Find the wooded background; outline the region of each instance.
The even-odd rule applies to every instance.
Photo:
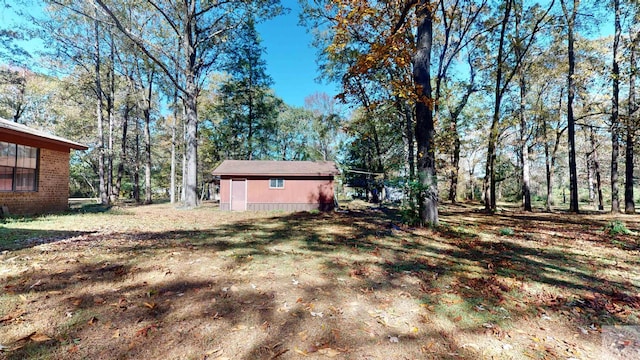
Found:
[[[303,108],[289,105],[274,95],[256,23],[281,15],[287,10],[276,0],[181,1],[149,0],[124,1],[114,0],[55,1],[2,3],[25,19],[25,28],[0,28],[0,116],[85,143],[91,149],[73,154],[71,169],[71,196],[97,196],[104,205],[128,198],[146,204],[163,197],[194,207],[203,196],[214,167],[224,159],[333,160],[340,164],[346,184],[356,184],[372,191],[386,185],[405,189],[409,223],[436,225],[438,201],[482,200],[488,212],[497,210],[497,200],[519,202],[527,212],[538,206],[547,209],[567,203],[568,210],[595,209],[634,213],[634,170],[638,121],[636,88],[639,4],[632,0],[592,1],[454,0],[426,1],[302,0],[300,20],[313,35],[323,79],[342,84],[342,93],[335,98],[323,93],[310,93]],[[36,53],[20,45],[29,38],[42,38],[47,48]],[[28,13],[29,6],[43,7],[42,13]]]

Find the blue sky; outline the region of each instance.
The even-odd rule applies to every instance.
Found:
[[[298,19],[301,10],[297,0],[282,0],[282,5],[290,9],[288,13],[258,25],[258,30],[263,41],[263,45],[266,49],[264,56],[268,69],[268,73],[274,80],[273,87],[277,96],[281,98],[288,104],[294,106],[304,106],[304,98],[316,92],[325,92],[334,97],[339,91],[337,84],[323,84],[316,81],[319,75],[316,59],[317,50],[311,47],[312,37],[304,27],[298,25]],[[2,27],[10,27],[23,21],[12,11],[4,7],[0,0],[0,22]],[[23,45],[30,51],[43,47],[41,41],[35,40]],[[40,11],[32,8],[28,11]]]
[[[312,37],[305,28],[298,25],[298,20],[300,9],[297,0],[283,0],[282,4],[291,10],[289,14],[283,15],[258,25],[258,30],[266,48],[266,53],[264,57],[267,63],[268,70],[275,83],[273,87],[277,95],[290,105],[303,106],[305,97],[316,92],[325,92],[334,97],[339,91],[337,84],[321,84],[314,80],[319,76],[316,61],[317,49],[311,47]]]

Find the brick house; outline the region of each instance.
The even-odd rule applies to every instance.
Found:
[[[334,176],[340,174],[333,161],[262,161],[240,160],[226,160],[213,171],[213,176],[220,176],[220,209],[225,210],[241,211],[248,210],[252,211],[269,210],[301,211],[310,210],[331,210],[335,207],[334,188]]]
[[[47,213],[63,211],[68,208],[69,186],[69,171],[70,149],[86,150],[87,146],[56,136],[7,120],[0,118],[0,207],[9,213],[19,215]]]

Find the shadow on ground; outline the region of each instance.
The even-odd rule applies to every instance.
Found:
[[[465,346],[465,337],[484,336],[502,341],[513,336],[510,331],[519,323],[533,325],[542,317],[555,317],[558,325],[586,328],[612,324],[632,324],[638,320],[640,301],[638,284],[599,270],[605,265],[612,271],[624,273],[639,265],[637,260],[609,258],[611,254],[628,254],[625,250],[605,242],[601,229],[607,220],[585,216],[569,218],[545,214],[505,213],[491,216],[465,206],[448,208],[441,212],[446,225],[428,231],[401,226],[393,209],[364,209],[335,213],[292,213],[257,219],[249,218],[192,230],[101,234],[87,233],[29,233],[40,241],[6,249],[28,251],[33,245],[70,246],[69,257],[62,254],[48,259],[57,266],[32,268],[8,279],[2,296],[12,303],[1,316],[0,325],[14,332],[13,351],[3,354],[8,359],[61,357],[78,358],[216,358],[224,355],[233,358],[291,358],[326,355],[328,348],[344,356],[448,358],[477,358],[483,350]],[[389,323],[387,307],[400,301],[411,305],[413,317],[424,321],[405,330]],[[566,355],[561,345],[532,349],[522,345],[536,356],[561,357]],[[601,254],[586,252],[581,242],[613,252]],[[598,340],[596,330],[583,341],[595,346]],[[40,310],[58,320],[52,324],[41,319]],[[35,325],[23,331],[18,326],[31,320]],[[514,231],[507,237],[499,232],[507,227]],[[34,337],[44,331],[48,339]],[[55,241],[74,239],[59,245]]]

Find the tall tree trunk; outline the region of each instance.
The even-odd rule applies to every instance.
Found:
[[[99,153],[98,158],[99,192],[101,204],[105,205],[109,205],[109,198],[106,186],[105,171],[105,154],[104,133],[103,94],[100,70],[101,72],[100,39],[99,35],[100,31],[98,20],[94,20],[94,63],[96,94],[96,108],[98,139],[98,149]]]
[[[418,21],[416,43],[417,47],[413,60],[413,77],[421,98],[416,104],[416,120],[417,164],[417,175],[422,187],[421,191],[418,191],[417,198],[420,219],[423,225],[438,225],[438,196],[435,163],[435,153],[434,142],[435,132],[433,120],[430,68],[433,30],[431,6],[428,0],[421,0],[417,12]]]
[[[626,140],[625,163],[625,213],[630,214],[635,214],[634,189],[634,142],[637,120],[636,114],[637,110],[636,88],[635,83],[637,71],[636,54],[636,50],[637,43],[640,39],[638,34],[634,35],[630,34],[633,38],[629,46],[630,58],[630,66],[631,72],[629,76],[629,87],[628,116],[626,124]]]
[[[591,151],[593,157],[592,160],[593,165],[596,184],[596,190],[598,197],[598,210],[602,211],[604,208],[603,199],[603,195],[601,183],[601,176],[598,157],[597,149],[598,145],[595,138],[595,133],[593,127],[590,127],[590,140],[592,148]]]
[[[176,130],[178,114],[178,109],[177,94],[174,94],[174,104],[173,117],[171,125],[171,153],[170,188],[170,203],[176,203]]]
[[[148,75],[148,86],[145,107],[144,109],[145,125],[144,133],[145,137],[145,204],[152,204],[151,174],[151,168],[152,164],[151,153],[151,105],[153,93],[153,82],[155,75],[155,70],[153,67]]]
[[[197,116],[197,89],[194,76],[191,74],[187,76],[187,84],[188,93],[185,100],[186,114],[186,174],[184,175],[186,179],[185,184],[185,196],[184,203],[185,207],[190,208],[197,206],[197,129],[198,125]]]
[[[549,213],[551,210],[553,193],[552,189],[553,171],[551,164],[551,161],[549,145],[548,132],[546,124],[543,124],[544,152],[545,150],[545,163],[546,185],[546,195],[545,210]]]
[[[485,169],[485,177],[484,181],[485,195],[485,209],[489,211],[496,211],[496,183],[495,174],[496,146],[499,133],[500,107],[503,94],[503,86],[502,82],[504,59],[504,43],[506,39],[506,32],[510,17],[512,4],[512,0],[507,0],[505,6],[505,13],[502,21],[498,52],[495,87],[494,109],[489,136],[489,140],[487,148],[487,157]]]
[[[114,180],[113,176],[114,168],[114,140],[115,116],[115,98],[116,94],[115,83],[115,47],[112,30],[109,31],[110,41],[110,56],[108,76],[109,84],[109,95],[107,99],[107,108],[109,123],[107,158],[108,165],[107,170],[108,181],[107,182],[107,191],[110,197],[111,204],[117,200],[117,194],[114,190]]]
[[[591,154],[590,152],[587,156],[586,160],[587,166],[587,175],[588,191],[589,201],[593,206],[595,202],[595,187],[594,170],[594,166],[593,162],[591,158]]]
[[[621,32],[620,17],[620,0],[613,0],[615,16],[614,27],[613,64],[613,87],[612,106],[611,129],[612,155],[611,162],[611,213],[620,213],[618,181],[619,133],[619,92],[620,72],[617,58]]]
[[[186,105],[183,100],[183,106],[182,108],[183,112],[182,117],[183,121],[182,144],[183,142],[182,157],[182,177],[180,195],[180,199],[184,204],[186,197],[186,189],[187,181],[186,177],[187,171],[187,149],[186,145],[187,139],[187,125],[185,120],[187,111],[186,109]]]
[[[528,138],[526,111],[526,97],[527,93],[525,67],[521,65],[518,68],[518,72],[520,96],[519,112],[520,128],[519,140],[520,144],[520,156],[521,176],[522,182],[521,186],[522,198],[522,204],[523,210],[528,212],[532,211],[531,203],[530,184],[530,170],[528,146],[527,142]],[[516,12],[515,17],[515,31],[518,38],[522,38],[520,31],[521,20],[522,14]],[[515,47],[516,56],[519,58],[524,58],[524,51],[523,44]]]
[[[570,212],[579,213],[578,196],[577,167],[576,162],[575,137],[575,120],[573,112],[573,103],[575,95],[574,72],[575,74],[575,58],[574,45],[575,41],[574,26],[575,19],[580,0],[573,0],[573,7],[569,10],[566,5],[567,0],[561,0],[562,7],[567,26],[568,42],[568,56],[569,68],[567,76],[568,101],[567,102],[567,120],[568,132],[569,154],[570,196]]]
[[[135,155],[134,176],[133,183],[134,181],[133,190],[133,196],[137,204],[141,202],[140,197],[140,181],[139,177],[140,167],[140,130],[139,119],[136,119],[135,122],[136,126],[135,147]]]
[[[120,156],[120,160],[117,171],[117,176],[114,191],[118,197],[121,190],[122,179],[124,175],[124,167],[127,160],[127,140],[128,126],[131,108],[128,102],[128,94],[127,96],[127,101],[125,105],[123,116],[122,124],[121,151]]]
[[[453,121],[454,129],[452,129],[454,136],[454,143],[453,150],[451,158],[451,170],[450,174],[449,195],[448,197],[451,202],[455,204],[457,200],[457,192],[459,173],[459,167],[461,147],[461,143],[459,135],[457,128],[457,121]]]
[[[530,175],[529,156],[527,140],[527,123],[525,111],[526,99],[526,81],[524,71],[525,70],[521,67],[519,71],[520,83],[520,115],[519,113],[520,121],[520,144],[521,152],[520,156],[522,173],[522,199],[524,211],[532,211],[530,188]]]

